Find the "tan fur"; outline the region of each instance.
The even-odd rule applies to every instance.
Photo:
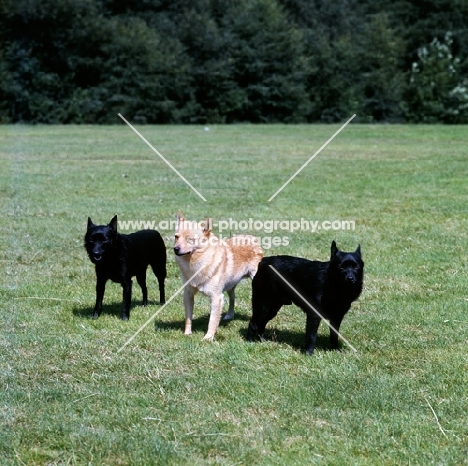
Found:
[[[178,223],[175,234],[175,243],[174,247],[175,257],[181,271],[183,282],[186,283],[199,271],[198,275],[184,288],[185,326],[185,335],[190,335],[192,331],[192,320],[195,294],[199,291],[209,297],[211,305],[209,324],[204,340],[212,341],[218,328],[221,318],[223,303],[223,292],[226,291],[229,297],[229,308],[224,320],[231,320],[234,316],[235,287],[241,279],[248,277],[253,278],[257,271],[258,265],[263,256],[263,252],[255,237],[248,235],[238,235],[226,240],[218,239],[211,231],[211,219],[206,220],[203,228],[191,226],[187,227],[187,223],[180,211],[177,217]]]

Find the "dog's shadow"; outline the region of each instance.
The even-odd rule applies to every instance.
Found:
[[[154,326],[156,331],[173,330],[179,330],[183,331],[185,319],[178,319],[176,320],[155,320]],[[194,317],[192,321],[192,332],[206,332],[208,326],[210,314],[204,314],[197,317]],[[248,322],[251,318],[249,316],[240,314],[235,314],[234,320],[239,320]],[[224,320],[224,312],[219,325],[219,329],[227,326],[233,321],[231,320]]]
[[[274,327],[266,329],[264,334],[265,338],[265,342],[280,343],[287,345],[299,352],[304,353],[306,352],[305,347],[305,332],[297,332],[283,329],[279,330]],[[329,338],[327,335],[321,335],[317,334],[316,341],[315,350],[324,351],[331,351],[330,347]],[[247,329],[243,329],[239,332],[246,341],[247,339]],[[262,344],[258,336],[253,340],[252,344]]]
[[[104,315],[108,315],[116,317],[121,318],[122,312],[122,302],[116,301],[112,303],[103,303],[102,308],[101,317]],[[73,315],[79,318],[88,319],[92,319],[94,312],[94,306],[80,306],[72,309]],[[138,312],[138,308],[143,306],[141,300],[132,300],[130,309],[131,315],[134,311]],[[160,301],[154,301],[148,300],[148,306],[160,306]]]
[[[287,330],[283,329],[279,330],[273,327],[265,329],[265,340],[271,342],[282,343],[288,345],[295,350],[299,352],[305,353],[305,333]],[[160,320],[156,319],[153,325],[154,331],[179,331],[182,333],[184,329],[184,318],[173,320]],[[115,302],[106,304],[103,303],[101,317],[104,315],[109,315],[117,318],[121,318],[122,306],[122,302]],[[206,332],[209,320],[209,314],[204,314],[193,318],[192,323],[192,331],[202,333]],[[94,306],[88,306],[84,307],[75,307],[72,311],[76,317],[84,319],[92,319],[94,311]],[[329,335],[317,335],[315,350],[324,351],[331,351],[329,341]],[[240,313],[235,315],[234,320],[246,322],[250,322],[250,315]],[[247,332],[248,328],[247,325],[238,331],[240,335],[247,343]],[[132,300],[131,311],[137,311],[137,308],[141,306],[141,301],[136,300]],[[219,325],[220,329],[229,325],[233,321],[222,318]],[[251,344],[262,344],[257,336]],[[148,305],[160,305],[159,301],[149,302]]]

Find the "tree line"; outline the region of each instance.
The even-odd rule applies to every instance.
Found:
[[[243,122],[266,123],[331,122],[342,121],[355,113],[360,122],[423,122],[468,123],[468,2],[460,0],[278,0],[3,0],[0,5],[0,122],[63,123],[118,123],[118,112],[137,123],[230,123]]]

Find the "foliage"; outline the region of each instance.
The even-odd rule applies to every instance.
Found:
[[[409,109],[408,116],[410,120],[430,122],[443,121],[451,123],[458,123],[467,121],[468,113],[468,80],[461,75],[460,68],[460,58],[454,56],[452,52],[453,39],[451,33],[447,33],[441,42],[435,37],[431,43],[418,49],[418,61],[413,63],[408,94]]]
[[[459,123],[468,121],[464,78],[468,72],[468,3],[443,0],[428,0],[422,4],[406,0],[376,2],[352,0],[164,0],[139,2],[106,0],[5,0],[0,6],[0,106],[2,122],[83,123],[116,123],[118,111],[139,122],[158,123],[184,123],[340,121],[357,112],[359,121],[439,121]],[[447,46],[451,53],[436,64],[437,46]],[[446,65],[456,67],[452,76]],[[428,57],[421,57],[422,50],[428,50]],[[443,37],[451,37],[449,45]]]

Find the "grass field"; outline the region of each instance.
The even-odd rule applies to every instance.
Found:
[[[467,290],[468,174],[468,127],[348,125],[271,203],[267,200],[340,126],[221,126],[217,127],[141,126],[137,129],[208,199],[205,203],[125,124],[108,127],[74,126],[0,126],[1,227],[0,452],[1,465],[31,464],[292,465],[453,465],[468,464],[468,294]],[[341,330],[357,352],[343,343],[343,353],[328,351],[328,326],[321,324],[316,352],[310,358],[303,353],[305,317],[301,310],[289,305],[267,326],[272,341],[248,344],[244,339],[250,314],[250,282],[238,286],[236,319],[220,327],[215,343],[201,342],[208,323],[208,299],[197,295],[193,336],[183,336],[184,309],[179,295],[120,353],[116,353],[159,308],[156,278],[148,271],[150,306],[140,307],[141,292],[135,284],[131,320],[120,321],[121,286],[108,283],[102,316],[91,321],[96,276],[82,245],[88,216],[101,225],[117,213],[120,220],[173,220],[179,208],[190,220],[272,220],[355,221],[355,230],[283,231],[271,233],[288,239],[288,245],[265,249],[266,255],[287,254],[327,261],[333,238],[343,250],[354,250],[360,242],[366,267],[364,292],[345,318]],[[167,298],[171,297],[182,284],[172,251],[173,231],[161,231],[168,247]]]

